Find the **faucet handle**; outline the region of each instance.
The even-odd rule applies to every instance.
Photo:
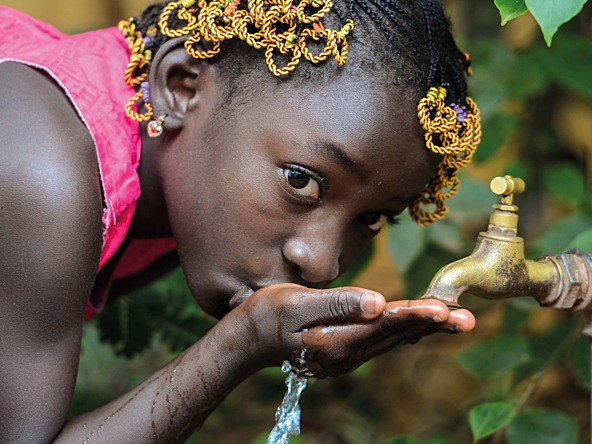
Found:
[[[490,188],[493,193],[500,196],[501,205],[506,206],[513,206],[513,196],[522,193],[525,189],[525,182],[520,178],[516,178],[508,175],[501,177],[499,176],[494,178],[490,183]],[[513,208],[512,210],[516,210],[518,208]]]

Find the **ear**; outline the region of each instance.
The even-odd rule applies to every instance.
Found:
[[[189,114],[197,109],[203,99],[203,94],[215,79],[212,73],[212,65],[204,61],[195,59],[187,53],[183,45],[187,38],[175,38],[165,43],[157,52],[152,62],[149,76],[150,96],[154,116],[167,115],[164,125],[166,131],[172,131],[181,129]]]

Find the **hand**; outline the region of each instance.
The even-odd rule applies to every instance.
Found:
[[[364,289],[350,287],[322,290],[311,289],[293,284],[281,284],[260,289],[220,322],[235,331],[234,337],[239,338],[249,355],[261,367],[279,364],[287,358],[295,359],[304,348],[306,365],[317,377],[334,376],[351,371],[367,360],[387,351],[400,344],[415,342],[425,335],[437,332],[469,331],[475,326],[475,320],[472,314],[466,310],[449,311],[445,304],[434,300],[400,301],[387,303],[381,294]]]
[[[439,332],[448,333],[458,333],[472,330],[475,325],[475,319],[472,313],[465,309],[450,311],[446,305],[434,299],[425,299],[421,300],[405,300],[389,302],[382,313],[369,322],[361,322],[323,327],[315,327],[303,332],[302,337],[305,350],[305,364],[308,370],[318,377],[336,376],[350,372],[366,361],[390,350],[399,345],[415,343],[424,336]]]

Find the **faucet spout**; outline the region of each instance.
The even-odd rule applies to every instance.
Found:
[[[559,282],[560,277],[556,267],[552,262],[527,260],[524,256],[524,245],[521,237],[508,237],[492,235],[491,228],[488,232],[480,233],[474,251],[468,256],[447,265],[440,269],[434,277],[424,297],[438,299],[453,307],[458,306],[458,299],[464,293],[488,299],[497,299],[521,296],[532,296],[538,299],[547,298]]]
[[[520,296],[531,296],[537,299],[541,305],[576,311],[585,309],[592,304],[592,255],[578,250],[571,250],[558,255],[544,255],[537,261],[525,259],[523,239],[517,235],[518,207],[513,204],[513,196],[522,192],[525,186],[521,179],[508,176],[494,178],[490,185],[491,191],[501,196],[501,203],[493,205],[494,210],[490,215],[487,231],[479,234],[475,248],[469,256],[446,265],[437,272],[423,297],[441,300],[452,308],[459,308],[458,299],[463,294],[470,294],[488,299],[502,299]],[[592,338],[592,322],[589,334]]]

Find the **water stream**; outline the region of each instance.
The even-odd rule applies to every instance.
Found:
[[[305,371],[297,367],[293,367],[288,361],[284,361],[281,368],[284,373],[288,373],[285,383],[286,383],[287,389],[283,399],[275,414],[276,424],[272,430],[267,440],[267,444],[288,444],[289,438],[300,434],[300,416],[301,410],[299,404],[300,397],[307,384],[310,375]]]

